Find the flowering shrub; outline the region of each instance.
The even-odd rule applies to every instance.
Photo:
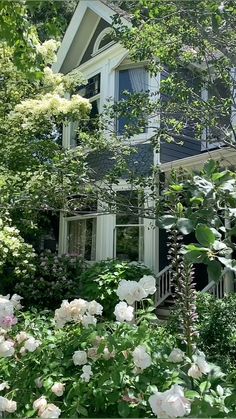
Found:
[[[11,225],[11,219],[4,219],[0,218],[0,272],[1,292],[6,292],[6,290],[13,289],[14,282],[22,278],[28,278],[34,271],[34,264],[35,254],[31,245],[27,244],[21,236],[19,230]]]
[[[63,298],[71,299],[79,295],[79,278],[84,269],[84,264],[80,257],[66,255],[58,256],[48,251],[46,251],[39,256],[36,260],[35,274],[28,278],[22,278],[17,283],[15,287],[15,291],[24,297],[24,305],[52,309],[58,306]]]
[[[116,290],[121,280],[137,281],[144,275],[150,275],[151,271],[146,267],[140,264],[135,264],[111,260],[112,261],[104,261],[97,263],[90,267],[81,275],[80,282],[80,296],[87,299],[94,299],[103,305],[103,314],[106,319],[114,319],[114,308],[117,302],[117,297]],[[124,303],[122,306],[125,307]]]
[[[20,296],[7,296],[0,299],[0,317],[4,328],[0,329],[1,345],[5,344],[7,350],[0,352],[1,383],[0,412],[14,413],[14,417],[37,417],[48,418],[69,417],[143,417],[174,418],[190,415],[196,417],[222,417],[235,415],[235,405],[236,395],[227,386],[219,367],[208,363],[203,353],[197,350],[190,359],[181,349],[176,347],[176,341],[173,335],[169,335],[163,327],[153,326],[144,321],[138,325],[128,322],[115,322],[101,323],[84,321],[87,315],[93,317],[102,315],[102,306],[95,301],[76,299],[70,302],[65,300],[55,312],[54,319],[46,313],[18,313],[18,323],[5,327],[4,320],[8,315],[15,315],[15,311],[20,308]],[[137,286],[133,287],[132,281],[126,281],[125,288],[128,292],[119,297],[136,301],[140,299]],[[152,277],[144,277],[136,284],[145,286],[146,293],[151,294],[154,290]],[[124,283],[117,290],[118,295],[123,287]]]

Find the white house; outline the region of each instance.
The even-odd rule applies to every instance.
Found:
[[[54,71],[66,74],[75,69],[81,71],[89,81],[81,94],[90,99],[93,116],[101,112],[104,105],[108,99],[120,99],[122,91],[139,92],[145,90],[158,93],[161,78],[165,75],[160,73],[155,77],[151,77],[144,68],[144,63],[134,63],[129,58],[128,52],[119,44],[114,42],[110,34],[111,30],[112,17],[119,13],[126,24],[131,25],[128,15],[108,0],[81,0],[78,5],[64,37],[62,44],[59,50],[57,62],[54,66]],[[99,215],[99,208],[102,204],[98,202],[93,211],[88,214],[68,217],[61,214],[60,223],[59,253],[67,252],[83,254],[86,259],[92,261],[104,260],[108,258],[117,258],[130,259],[142,262],[149,267],[157,274],[161,271],[162,289],[159,299],[163,300],[169,292],[169,273],[166,260],[165,242],[166,238],[157,228],[154,220],[128,216],[121,218],[114,214]],[[132,138],[131,142],[138,151],[133,163],[141,173],[149,175],[153,166],[160,165],[163,172],[167,172],[174,168],[180,167],[199,168],[209,157],[218,159],[225,158],[232,164],[236,161],[235,152],[227,148],[210,150],[206,151],[206,147],[189,136],[182,147],[175,144],[162,144],[158,153],[149,141],[153,134],[153,130],[150,126],[143,134],[136,135]],[[75,123],[64,127],[63,134],[63,145],[68,148],[76,146]],[[125,193],[129,188],[129,184],[122,179],[117,189],[117,193]],[[98,159],[95,163],[98,172],[102,172],[108,161]],[[122,128],[122,118],[118,123],[118,135]],[[123,248],[125,237],[127,238],[127,249]],[[156,127],[160,122],[157,117],[155,123]]]

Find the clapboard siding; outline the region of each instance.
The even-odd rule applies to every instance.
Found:
[[[165,163],[171,161],[188,157],[201,153],[201,142],[194,139],[195,135],[194,121],[189,121],[182,134],[178,135],[174,137],[175,142],[171,143],[162,142],[160,148],[160,157],[161,163]],[[188,85],[197,88],[197,78],[192,77],[192,73],[187,70],[182,70],[182,75],[187,81]],[[162,72],[161,77],[161,82],[167,79],[169,75],[169,71],[166,67]],[[163,102],[163,106],[168,100],[168,95],[162,92],[161,93],[161,101]],[[164,128],[164,124],[161,116],[161,128]],[[178,119],[178,114],[174,114],[174,118]],[[180,120],[181,118],[181,110],[180,112]],[[183,144],[178,144],[179,141]]]
[[[128,165],[128,170],[132,172],[133,176],[150,176],[152,172],[153,162],[153,146],[150,144],[142,144],[134,146],[136,151],[126,158]],[[101,180],[104,176],[110,174],[115,167],[116,163],[115,155],[110,152],[94,152],[89,155],[88,160],[88,164],[92,171],[92,175],[94,178],[94,180]],[[126,179],[128,175],[123,173],[122,178]]]

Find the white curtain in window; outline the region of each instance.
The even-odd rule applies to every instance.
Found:
[[[146,77],[146,73],[145,69],[141,68],[134,68],[128,70],[131,83],[133,92],[137,92],[136,93],[148,90],[147,88]]]
[[[69,225],[68,250],[69,253],[75,253],[83,257],[84,257],[85,253],[86,237],[86,220],[80,220],[78,221],[71,221]]]

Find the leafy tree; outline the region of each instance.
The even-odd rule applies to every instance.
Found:
[[[159,91],[149,101],[146,94],[141,100],[141,95],[127,97],[128,103],[123,104],[118,112],[124,113],[128,105],[133,110],[132,117],[142,108],[142,114],[152,116],[152,125],[156,132],[154,143],[159,144],[161,140],[180,143],[192,138],[199,140],[205,137],[209,143],[217,141],[235,147],[235,66],[236,62],[235,53],[236,38],[235,34],[236,12],[235,2],[230,0],[223,1],[215,0],[182,1],[172,0],[164,1],[140,0],[134,3],[131,16],[132,27],[123,26],[118,15],[114,21],[118,40],[129,50],[131,58],[137,61],[145,61],[148,68],[155,76],[158,72],[162,74]],[[148,119],[142,118],[138,125],[138,131],[148,124]],[[159,126],[159,116],[161,116],[161,126]],[[131,135],[127,126],[127,135]],[[135,128],[133,123],[132,132]],[[206,101],[206,90],[208,97]]]

